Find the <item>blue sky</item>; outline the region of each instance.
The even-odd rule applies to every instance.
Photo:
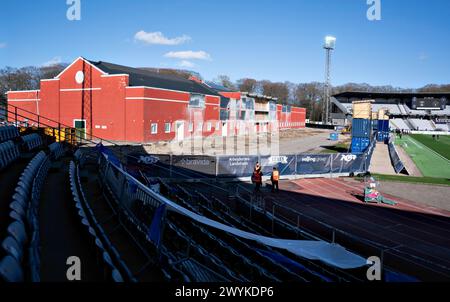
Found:
[[[334,85],[350,82],[366,82],[373,85],[389,84],[402,87],[415,88],[431,83],[450,83],[450,0],[381,0],[381,21],[368,21],[366,14],[368,7],[365,0],[196,0],[81,0],[81,21],[69,21],[66,17],[68,6],[65,0],[18,0],[14,1],[2,1],[0,36],[0,67],[8,66],[19,67],[30,65],[41,65],[54,61],[70,62],[79,56],[131,66],[178,68],[182,65],[201,73],[205,79],[212,79],[221,74],[229,75],[234,81],[245,76],[263,80],[301,82],[324,81],[324,52],[322,48],[324,36],[329,34],[337,36],[337,47],[333,57],[332,81]]]

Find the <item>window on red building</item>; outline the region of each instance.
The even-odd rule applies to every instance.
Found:
[[[158,130],[158,126],[157,123],[152,123],[151,126],[151,134],[157,134]]]

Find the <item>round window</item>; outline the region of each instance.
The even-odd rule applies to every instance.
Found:
[[[84,75],[83,71],[78,71],[75,76],[75,79],[78,84],[82,84],[84,81]]]

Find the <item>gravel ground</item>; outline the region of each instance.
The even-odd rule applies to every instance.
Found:
[[[380,181],[381,188],[381,192],[385,193],[402,198],[406,199],[422,204],[450,211],[450,186],[429,185],[421,184],[415,184],[399,182],[385,181]]]
[[[312,129],[308,128],[304,129],[281,131],[279,140],[272,139],[272,143],[279,144],[279,148],[271,149],[272,150],[279,150],[279,154],[294,154],[308,152],[319,152],[324,149],[320,146],[331,146],[339,143],[329,139],[330,130]],[[209,140],[202,146],[202,139],[196,139],[193,141],[189,139],[183,141],[183,145],[177,150],[182,150],[184,154],[220,155],[225,154],[254,155],[258,154],[258,147],[254,136],[252,141],[248,138],[241,137],[235,138],[228,138],[227,147],[232,147],[225,150],[222,137],[216,137]],[[176,153],[177,147],[182,145],[177,142],[167,143],[162,141],[161,143],[149,144],[144,146],[147,153],[154,154],[161,154]],[[259,141],[264,142],[267,138],[260,134]],[[260,154],[264,154],[268,149],[263,149],[259,151]],[[276,152],[269,152],[273,154]]]

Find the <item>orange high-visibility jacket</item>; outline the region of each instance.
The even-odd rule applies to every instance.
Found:
[[[272,180],[275,181],[279,181],[279,171],[273,171],[272,174]]]

